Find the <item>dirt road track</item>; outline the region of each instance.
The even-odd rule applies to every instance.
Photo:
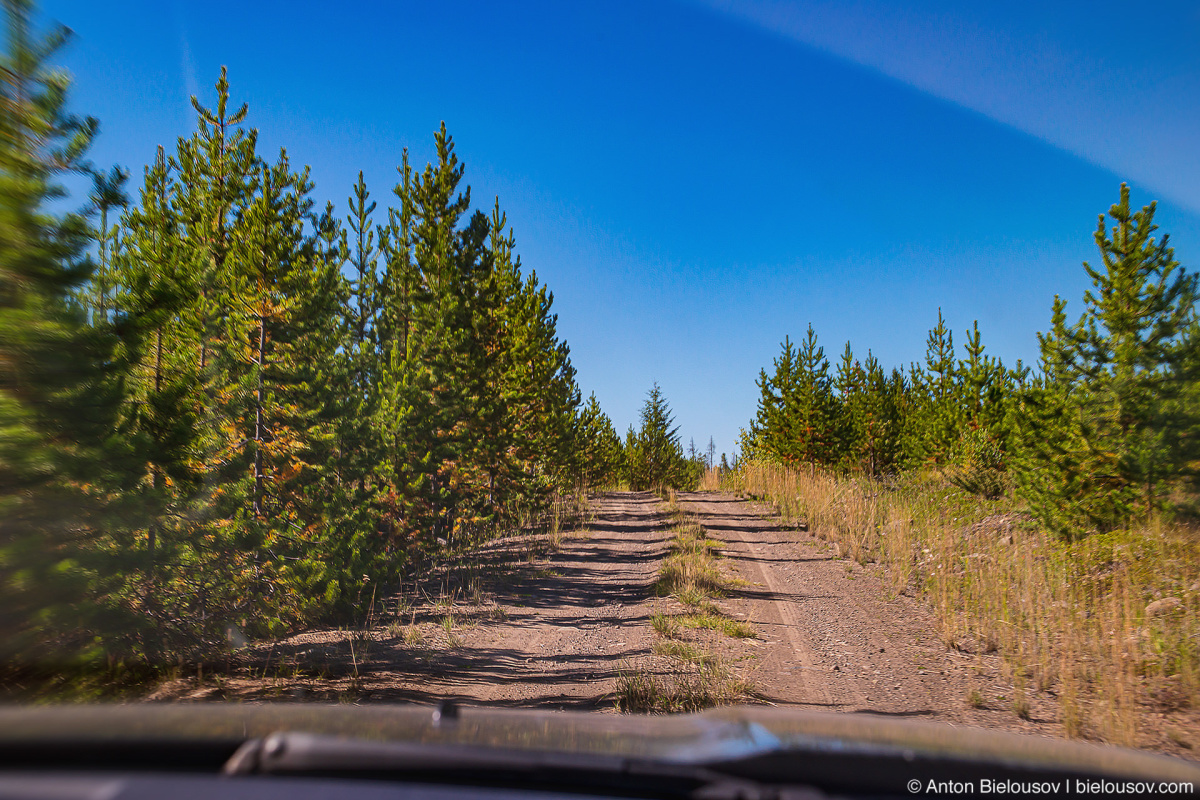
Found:
[[[491,706],[612,711],[618,675],[628,669],[662,670],[665,658],[653,655],[652,614],[672,611],[672,601],[653,597],[652,587],[670,535],[663,503],[649,493],[612,493],[593,497],[590,529],[544,559],[524,560],[511,553],[493,559],[476,602],[432,597],[400,618],[355,631],[313,631],[243,651],[231,676],[199,683],[189,675],[163,685],[148,700],[339,700],[345,702],[432,702],[443,698]],[[1031,721],[1022,721],[1010,710],[1012,685],[1001,679],[997,658],[948,651],[937,636],[934,618],[918,600],[902,596],[890,601],[875,571],[835,557],[827,545],[804,532],[782,529],[759,509],[726,494],[680,494],[679,506],[725,543],[721,569],[742,583],[719,603],[724,613],[754,625],[759,639],[726,639],[715,632],[705,643],[754,684],[762,700],[776,705],[906,716],[1060,735],[1051,703],[1033,700]],[[965,698],[974,689],[987,707],[969,709]]]
[[[696,515],[713,536],[727,543],[723,553],[731,573],[749,583],[724,602],[727,611],[754,624],[765,643],[752,677],[764,698],[775,704],[966,721],[978,724],[986,721],[965,709],[973,671],[989,666],[963,654],[949,654],[936,635],[935,622],[930,613],[909,597],[885,601],[886,591],[873,571],[834,556],[831,547],[804,532],[780,528],[776,522],[729,495],[690,494],[679,497],[682,510]]]

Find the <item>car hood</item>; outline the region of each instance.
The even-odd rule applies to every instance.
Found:
[[[465,707],[452,714],[437,714],[433,707],[413,705],[351,705],[134,704],[0,708],[0,747],[41,743],[193,742],[233,746],[281,732],[307,733],[352,739],[616,756],[672,763],[708,763],[782,752],[901,756],[906,760],[949,759],[1117,777],[1200,782],[1200,765],[1188,761],[1117,747],[857,713],[843,714],[758,707],[731,707],[684,715],[646,716]]]

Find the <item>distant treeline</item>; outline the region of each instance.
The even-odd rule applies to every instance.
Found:
[[[1083,264],[1094,285],[1084,296],[1084,311],[1076,322],[1068,324],[1065,301],[1055,298],[1049,333],[1039,334],[1041,357],[1038,372],[985,355],[977,323],[968,333],[961,356],[942,317],[928,335],[925,363],[887,370],[870,354],[857,359],[849,343],[832,369],[811,326],[798,346],[787,339],[771,373],[760,372],[758,414],[741,437],[742,456],[879,476],[926,466],[938,467],[963,488],[991,497],[1015,488],[1045,526],[1068,539],[1134,524],[1160,512],[1193,514],[1200,440],[1200,327],[1196,313],[1197,277],[1181,268],[1165,235],[1155,240],[1154,204],[1132,211],[1127,187],[1122,184],[1119,202],[1100,218],[1095,237],[1102,261],[1096,266]]]
[[[581,416],[581,428],[587,433],[583,438],[583,457],[590,486],[625,486],[633,490],[694,489],[707,469],[713,467],[711,447],[707,456],[695,451],[694,444],[686,455],[669,405],[659,386],[655,384],[649,392],[640,413],[638,429],[630,425],[623,440],[617,434],[611,422],[592,397],[584,407]]]
[[[83,159],[98,123],[66,113],[67,79],[47,63],[65,34],[33,37],[28,3],[9,0],[0,130],[0,658],[25,663],[189,657],[220,645],[231,623],[254,635],[278,633],[365,602],[431,554],[462,547],[538,518],[555,493],[595,479],[595,430],[608,424],[593,398],[583,412],[568,349],[557,333],[550,291],[522,267],[498,200],[489,213],[471,210],[470,191],[445,126],[436,134],[436,161],[417,171],[403,153],[388,209],[378,209],[359,173],[345,219],[313,201],[313,184],[282,150],[271,158],[259,152],[245,105],[233,105],[223,69],[211,109],[193,98],[198,127],[169,150],[161,147],[134,190],[123,170],[97,171]],[[77,213],[52,213],[61,175],[91,174],[94,186],[87,209]]]

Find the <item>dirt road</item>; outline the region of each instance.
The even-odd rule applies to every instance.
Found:
[[[933,614],[914,598],[900,596],[890,600],[876,570],[836,556],[833,547],[803,531],[783,529],[760,509],[727,495],[693,494],[680,496],[680,508],[695,515],[710,533],[727,544],[723,551],[729,571],[747,583],[722,603],[727,612],[756,626],[763,644],[750,674],[763,699],[779,705],[934,719],[984,726],[1057,732],[1055,725],[1034,711],[1029,722],[1018,720],[1010,709],[1013,687],[998,679],[998,658],[953,652],[941,642]],[[966,701],[974,688],[987,708],[971,709]]]
[[[620,672],[667,670],[667,658],[653,654],[652,615],[671,612],[674,601],[654,597],[652,587],[671,532],[662,502],[648,493],[613,493],[594,497],[587,532],[565,539],[558,550],[541,558],[522,553],[519,540],[493,546],[470,593],[428,594],[420,605],[394,607],[388,615],[354,629],[315,631],[243,650],[228,673],[207,678],[185,675],[160,687],[149,700],[241,699],[433,702],[440,699],[493,706],[612,711]],[[758,702],[850,712],[866,712],[1060,734],[1050,703],[1033,698],[1031,720],[1020,720],[1011,710],[1012,686],[1001,679],[997,658],[949,651],[940,641],[933,616],[915,599],[902,596],[889,601],[874,570],[837,558],[824,543],[801,531],[783,529],[759,510],[726,494],[680,494],[679,505],[723,543],[719,568],[737,583],[719,604],[725,615],[752,624],[758,638],[730,639],[708,630],[703,644],[754,685]],[[971,695],[985,707],[968,707]]]

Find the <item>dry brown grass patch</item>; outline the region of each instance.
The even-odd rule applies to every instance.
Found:
[[[659,675],[644,668],[624,670],[618,676],[615,701],[616,709],[623,713],[686,713],[743,702],[754,697],[753,685],[735,674],[717,660],[705,660],[695,663],[677,664],[672,670]]]

